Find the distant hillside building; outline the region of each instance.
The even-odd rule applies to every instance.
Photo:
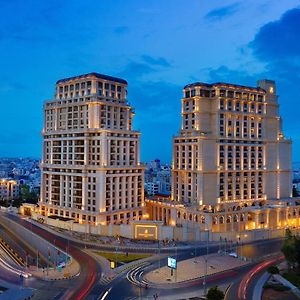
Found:
[[[10,179],[0,179],[0,200],[12,200],[18,198],[20,195],[20,186],[17,181]]]

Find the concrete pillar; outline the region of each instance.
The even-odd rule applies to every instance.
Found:
[[[254,214],[255,228],[258,228],[258,225],[260,225],[259,222],[259,213],[255,211]]]
[[[64,189],[63,182],[64,184],[64,175],[60,175],[60,204],[58,205],[63,206]]]
[[[96,176],[96,211],[104,212],[105,211],[106,201],[106,190],[105,185],[106,171],[97,171]]]
[[[88,180],[87,176],[83,176],[82,179],[82,210],[87,210],[87,201],[88,191],[87,178]]]

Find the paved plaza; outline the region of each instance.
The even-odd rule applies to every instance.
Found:
[[[205,263],[206,256],[198,256],[200,257],[193,258],[179,262],[177,265],[177,273],[175,277],[175,269],[171,277],[171,269],[166,266],[159,269],[154,270],[145,275],[145,277],[149,282],[161,284],[164,283],[169,283],[180,282],[186,281],[201,277],[205,275],[206,264]],[[207,275],[211,275],[217,273],[231,269],[242,266],[249,263],[238,258],[231,257],[227,255],[216,254],[212,254],[207,256]]]

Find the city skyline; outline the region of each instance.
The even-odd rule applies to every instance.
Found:
[[[189,0],[159,0],[72,1],[0,0],[2,15],[0,22],[0,100],[0,295],[8,299],[56,300],[187,299],[228,300],[268,299],[292,299],[300,293],[300,148],[299,119],[300,104],[297,98],[300,93],[300,0]]]
[[[57,79],[93,71],[120,77],[126,79],[129,84],[129,101],[136,108],[135,125],[141,132],[141,161],[148,161],[158,156],[162,161],[170,162],[172,137],[178,133],[181,92],[185,84],[193,81],[236,83],[255,86],[256,78],[268,78],[276,81],[280,102],[280,114],[285,120],[283,127],[287,135],[293,139],[293,161],[299,161],[300,140],[297,131],[298,124],[297,113],[299,104],[293,99],[300,92],[297,84],[299,69],[298,61],[299,35],[297,31],[300,13],[298,1],[284,1],[244,2],[226,1],[222,7],[215,3],[191,1],[187,7],[180,1],[166,1],[162,4],[157,2],[149,3],[145,1],[114,2],[114,4],[106,4],[89,1],[83,5],[79,3],[63,4],[42,2],[27,6],[20,2],[14,1],[10,3],[1,3],[2,10],[8,12],[2,20],[2,57],[1,66],[3,70],[0,88],[0,96],[3,101],[0,116],[1,133],[0,138],[0,156],[22,156],[41,157],[41,139],[42,121],[41,114],[43,102],[53,96],[49,88]],[[17,106],[12,115],[6,112],[12,110],[12,102]],[[88,13],[92,5],[95,13],[91,17]],[[73,18],[78,19],[81,27],[74,25]],[[13,12],[18,17],[9,18]],[[17,2],[19,9],[13,9]],[[69,13],[63,18],[66,9]],[[180,13],[180,19],[174,17]]]

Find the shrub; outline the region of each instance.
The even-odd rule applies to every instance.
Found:
[[[217,286],[213,287],[211,287],[208,291],[207,296],[207,300],[222,300],[224,299],[224,295],[223,291],[219,290]]]
[[[275,290],[276,291],[286,291],[290,290],[290,288],[280,284],[265,284],[263,288],[266,289],[270,288],[271,289]]]
[[[267,269],[267,271],[271,274],[278,274],[279,272],[279,270],[277,266],[269,266]]]
[[[300,276],[297,275],[297,274],[290,272],[286,273],[285,272],[282,276],[289,281],[294,285],[299,288],[300,286]]]

